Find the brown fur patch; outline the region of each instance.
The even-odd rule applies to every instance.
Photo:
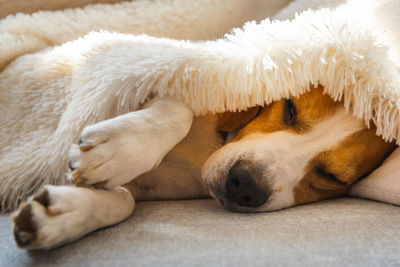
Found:
[[[228,132],[235,131],[243,127],[247,124],[258,115],[259,111],[262,108],[257,106],[256,107],[252,107],[244,111],[238,112],[226,112],[219,115],[217,123],[217,131]]]
[[[294,198],[296,204],[302,204],[340,196],[346,194],[350,187],[358,180],[366,176],[380,165],[383,161],[396,147],[394,143],[385,143],[382,138],[375,135],[375,126],[370,129],[364,129],[348,137],[335,147],[329,150],[320,153],[310,161],[304,176],[300,183],[294,188]]]
[[[304,134],[310,130],[312,126],[321,121],[334,114],[338,107],[342,106],[341,102],[336,102],[329,96],[323,93],[322,86],[311,90],[307,93],[301,95],[301,96],[291,99],[293,101],[296,111],[296,116],[295,120],[290,126],[284,121],[285,109],[284,105],[286,100],[281,100],[273,103],[263,108],[259,115],[243,128],[239,133],[235,140],[239,140],[247,135],[259,132],[262,133],[269,133],[277,131],[288,131],[300,134]]]

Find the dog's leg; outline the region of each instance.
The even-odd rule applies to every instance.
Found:
[[[85,128],[82,133],[79,146],[73,146],[70,153],[70,167],[73,171],[72,175],[77,184],[88,185],[94,185],[98,187],[111,188],[125,184],[141,174],[149,171],[158,165],[166,154],[187,135],[192,123],[193,117],[192,111],[181,102],[170,97],[154,99],[143,109],[113,118]]]
[[[120,187],[110,190],[100,190],[68,186],[47,186],[37,195],[31,198],[20,206],[18,210],[12,215],[14,236],[19,247],[30,249],[49,249],[75,240],[99,228],[115,224],[122,221],[130,215],[134,209],[135,205],[135,201],[131,194],[127,189]]]

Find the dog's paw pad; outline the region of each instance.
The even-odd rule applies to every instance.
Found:
[[[32,207],[30,204],[26,204],[18,213],[13,219],[14,225],[14,237],[16,242],[19,247],[23,248],[28,246],[36,240],[36,236],[37,226],[33,219]]]
[[[14,238],[18,246],[22,248],[26,248],[30,249],[35,248],[40,248],[42,240],[45,236],[42,231],[45,224],[51,221],[51,218],[54,218],[62,213],[54,204],[48,188],[44,188],[26,202],[22,204],[16,212],[12,216]]]

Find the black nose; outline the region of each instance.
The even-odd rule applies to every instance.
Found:
[[[229,170],[228,178],[226,184],[227,200],[233,201],[238,205],[248,207],[258,207],[265,203],[269,196],[256,182],[254,177],[255,171],[252,167],[250,162],[244,161],[239,161]]]

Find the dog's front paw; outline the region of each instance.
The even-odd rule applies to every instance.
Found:
[[[158,161],[159,153],[150,152],[154,146],[150,143],[146,134],[140,133],[140,130],[135,131],[128,128],[124,128],[114,125],[112,121],[105,121],[85,128],[81,136],[79,145],[72,145],[69,157],[69,166],[72,171],[68,177],[74,179],[76,184],[85,186],[92,185],[97,188],[113,188],[127,183],[139,175],[153,168]]]
[[[63,244],[78,236],[80,229],[74,229],[73,225],[79,224],[84,216],[74,207],[79,205],[74,205],[74,199],[66,199],[60,196],[59,190],[51,190],[55,188],[48,186],[35,196],[26,202],[20,205],[19,209],[13,213],[12,217],[14,238],[18,246],[22,248],[33,249],[46,249]]]
[[[131,214],[135,206],[134,200],[131,194],[125,189],[121,187],[111,190],[98,190],[86,188],[69,186],[50,186],[48,185],[38,194],[32,197],[26,202],[20,205],[19,209],[12,214],[13,229],[15,240],[19,247],[29,249],[46,249],[53,248],[78,239],[88,233],[102,227],[114,224],[121,221]]]

